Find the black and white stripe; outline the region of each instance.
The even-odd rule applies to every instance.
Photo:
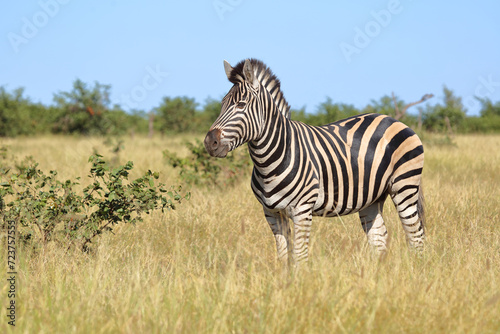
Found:
[[[252,180],[252,188],[257,198],[263,206],[266,218],[275,236],[279,258],[287,261],[290,252],[296,261],[307,259],[312,216],[330,216],[345,215],[358,212],[370,244],[380,251],[385,251],[387,244],[387,232],[382,216],[383,203],[389,195],[396,207],[410,246],[421,249],[424,242],[424,219],[421,177],[424,159],[423,147],[419,138],[409,127],[385,115],[367,114],[352,117],[326,125],[317,127],[290,120],[289,107],[280,89],[280,82],[267,66],[255,59],[248,59],[232,67],[226,61],[224,67],[228,78],[234,85],[223,100],[221,114],[212,126],[205,139],[205,146],[212,156],[225,157],[228,152],[247,142],[254,165]],[[293,222],[294,233],[292,247],[289,217]]]

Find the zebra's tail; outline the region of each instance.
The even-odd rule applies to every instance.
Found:
[[[419,192],[417,204],[417,209],[418,215],[420,219],[422,226],[422,227],[425,231],[425,214],[424,203],[425,205],[424,197],[423,188],[421,183],[419,187]]]

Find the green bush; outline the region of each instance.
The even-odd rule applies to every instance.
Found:
[[[189,132],[193,131],[194,120],[196,113],[196,108],[198,104],[196,103],[194,98],[189,98],[184,96],[182,97],[176,97],[172,98],[168,97],[164,97],[160,106],[155,109],[157,126],[162,134],[171,133]]]
[[[142,221],[144,215],[158,209],[165,210],[175,209],[176,205],[189,196],[179,194],[180,189],[166,188],[164,184],[157,184],[159,173],[149,171],[136,180],[128,181],[129,172],[134,168],[131,160],[124,165],[112,168],[98,153],[88,158],[91,165],[89,176],[91,183],[80,192],[74,191],[80,179],[62,181],[57,180],[57,171],[50,171],[47,176],[30,157],[13,168],[2,166],[0,178],[0,210],[3,221],[15,221],[20,239],[36,247],[51,241],[55,241],[68,247],[75,246],[85,251],[89,251],[89,245],[95,238],[106,232],[112,232],[114,226],[120,223],[130,223],[135,224]]]
[[[465,133],[500,133],[500,115],[492,113],[485,113],[480,117],[469,117],[464,121],[460,130]]]
[[[6,91],[5,87],[0,87],[0,137],[12,137],[22,135],[31,135],[35,133],[48,133],[52,124],[55,121],[57,113],[52,108],[48,108],[39,103],[34,103],[28,98],[24,96],[24,88],[19,88],[10,93]]]
[[[458,147],[456,141],[455,143],[454,137],[447,134],[436,133],[428,132],[423,132],[418,134],[424,145],[424,147],[430,146],[443,147],[447,147],[454,148]]]
[[[167,150],[163,152],[164,157],[171,166],[180,169],[180,175],[182,182],[191,185],[211,186],[222,187],[232,185],[243,176],[248,174],[252,165],[251,160],[246,150],[241,149],[229,153],[227,157],[223,159],[212,158],[207,152],[202,141],[198,140],[194,143],[185,143],[186,147],[190,150],[190,154],[186,157],[181,158]]]
[[[462,102],[462,98],[455,95],[453,91],[444,86],[443,89],[443,104],[437,104],[433,106],[427,105],[425,109],[423,109],[423,126],[427,131],[444,133],[451,130],[455,132],[461,129],[466,119],[466,110]]]

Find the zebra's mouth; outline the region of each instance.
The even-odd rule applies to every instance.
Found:
[[[225,158],[227,155],[229,151],[229,146],[225,145],[220,145],[214,152],[208,151],[209,154],[214,157],[221,158]]]
[[[224,158],[230,150],[230,147],[227,142],[223,142],[221,136],[221,131],[218,129],[213,130],[209,131],[204,141],[204,144],[207,151],[212,157]]]

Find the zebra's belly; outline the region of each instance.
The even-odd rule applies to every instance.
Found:
[[[327,209],[313,210],[312,214],[314,215],[312,216],[327,217],[334,217],[347,215],[359,212],[362,209],[352,208],[345,208],[347,209],[342,212],[337,211],[339,210],[331,209],[329,210]]]
[[[377,200],[367,203],[361,207],[361,206],[354,207],[350,206],[345,207],[344,209],[340,209],[336,207],[327,208],[323,208],[315,210],[313,208],[313,213],[312,211],[313,216],[330,217],[344,216],[347,215],[356,213],[368,207],[378,200],[377,198]]]
[[[268,180],[263,180],[254,176],[252,179],[252,189],[257,199],[261,204],[265,208],[269,211],[279,211],[288,214],[297,210],[302,211],[304,207],[312,204],[312,215],[316,216],[333,217],[347,215],[355,213],[369,206],[380,199],[385,192],[386,185],[381,187],[381,191],[377,194],[372,193],[368,196],[363,196],[363,190],[359,189],[357,193],[351,191],[355,186],[348,186],[340,192],[331,182],[324,183],[320,172],[317,172],[315,177],[309,178],[308,181],[300,184],[294,184],[278,189]]]
[[[352,190],[354,186],[348,187],[348,191],[343,190],[340,194],[338,189],[336,190],[332,184],[327,184],[326,189],[321,179],[319,182],[320,185],[317,198],[312,211],[313,216],[317,216],[332,217],[348,215],[358,212],[378,201],[383,197],[385,197],[387,185],[383,185],[377,194],[370,193],[368,197],[363,195],[363,190],[361,187],[356,194]],[[358,183],[355,187],[359,187]]]

